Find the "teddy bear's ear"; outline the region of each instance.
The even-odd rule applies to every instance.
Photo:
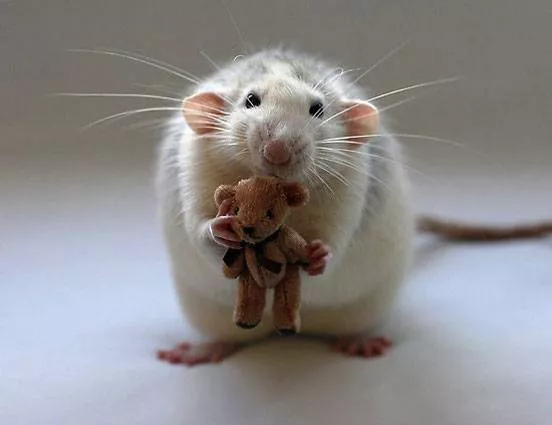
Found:
[[[228,185],[220,185],[216,190],[214,196],[217,206],[220,206],[224,200],[228,199],[234,196],[236,191],[234,186]]]
[[[302,184],[295,182],[281,182],[286,197],[287,203],[290,207],[296,207],[305,205],[309,199],[309,192],[306,186]]]

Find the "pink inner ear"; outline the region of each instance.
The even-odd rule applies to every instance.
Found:
[[[375,135],[378,130],[379,122],[378,112],[375,106],[366,101],[343,101],[343,106],[346,111],[344,114],[344,122],[346,126],[349,139],[353,148],[358,147],[369,140],[371,135]]]
[[[212,92],[206,92],[190,96],[183,101],[183,114],[188,124],[194,132],[200,135],[216,131],[220,117],[224,112],[225,100],[219,95]]]

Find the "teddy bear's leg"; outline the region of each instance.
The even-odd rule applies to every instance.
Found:
[[[255,328],[260,323],[266,304],[266,289],[259,286],[250,273],[244,272],[240,277],[234,313],[234,321],[238,327],[249,329]]]
[[[282,280],[274,289],[273,315],[274,325],[278,332],[282,334],[293,334],[298,332],[300,328],[300,317],[299,313],[300,303],[300,281],[299,266],[289,264],[287,268],[286,273]]]

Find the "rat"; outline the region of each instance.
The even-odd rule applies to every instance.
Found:
[[[245,345],[269,336],[273,331],[268,319],[249,331],[234,326],[232,315],[237,288],[222,275],[220,266],[225,250],[239,246],[239,238],[233,230],[236,218],[224,205],[220,211],[213,201],[214,191],[222,184],[232,185],[253,175],[276,177],[305,184],[311,193],[310,204],[289,214],[288,223],[308,241],[308,265],[304,266],[302,292],[302,328],[304,333],[325,336],[335,350],[350,356],[371,357],[381,355],[391,346],[391,341],[373,332],[389,314],[409,268],[416,225],[400,145],[386,130],[376,107],[370,100],[370,94],[332,64],[313,56],[287,49],[278,48],[260,51],[230,62],[192,88],[183,98],[181,111],[170,119],[160,150],[157,171],[157,190],[161,219],[174,282],[183,315],[203,337],[202,341],[181,343],[172,349],[159,351],[157,356],[166,362],[190,365],[219,362]],[[522,236],[523,232],[499,234],[468,226],[463,234],[451,223],[425,217],[418,229],[445,236],[475,240],[503,236]]]
[[[231,319],[236,290],[220,273],[220,261],[226,249],[238,246],[239,239],[232,229],[234,216],[218,212],[212,195],[219,185],[235,183],[252,175],[265,175],[306,184],[312,196],[308,205],[289,214],[288,223],[308,240],[309,261],[302,284],[302,328],[304,333],[328,336],[335,349],[350,355],[368,357],[383,353],[390,341],[371,333],[389,312],[410,263],[414,223],[406,174],[402,165],[400,146],[382,127],[376,106],[370,102],[368,93],[332,65],[315,57],[285,49],[264,50],[230,63],[194,87],[183,100],[181,112],[172,119],[161,147],[157,183],[160,209],[173,277],[183,315],[206,339],[198,343],[183,343],[173,349],[159,352],[159,357],[173,363],[195,364],[222,360],[248,342],[256,341],[273,333],[270,325],[263,322],[253,330],[237,329]]]

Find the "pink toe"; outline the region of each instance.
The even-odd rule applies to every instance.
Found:
[[[159,350],[156,356],[161,360],[171,364],[184,364],[188,366],[193,366],[205,363],[219,363],[224,359],[233,353],[240,347],[235,344],[223,342],[206,343],[194,344],[185,343],[179,344],[174,350]]]
[[[358,336],[340,338],[331,346],[336,350],[350,356],[357,356],[366,358],[383,356],[392,343],[387,338],[370,338],[362,335]]]

